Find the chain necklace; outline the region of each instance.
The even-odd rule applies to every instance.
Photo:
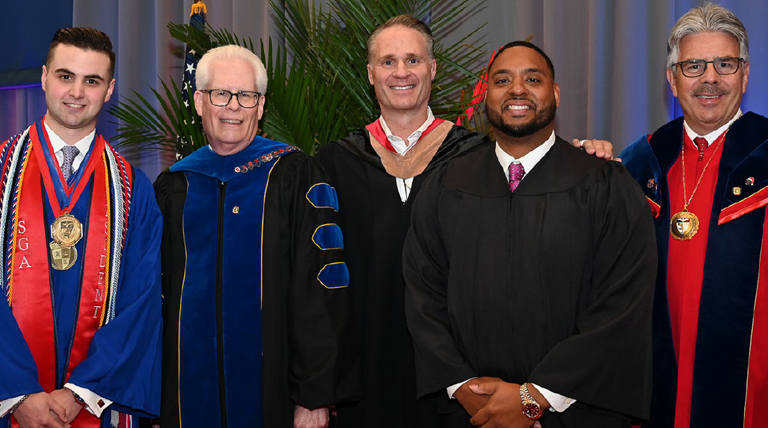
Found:
[[[718,143],[704,167],[690,196],[691,197],[687,197],[686,181],[685,176],[685,143],[681,152],[683,192],[683,198],[684,206],[682,211],[673,215],[670,220],[670,233],[672,237],[678,240],[689,240],[696,234],[699,228],[699,220],[696,215],[688,211],[688,207],[698,189],[708,167],[725,138],[723,134],[719,139]]]

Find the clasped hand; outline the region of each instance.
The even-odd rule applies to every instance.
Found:
[[[44,392],[37,393],[29,395],[14,412],[13,416],[16,420],[21,428],[69,428],[71,423],[79,414],[82,409],[81,405],[75,401],[74,397],[71,391],[64,389],[60,389],[54,391],[49,394]]]
[[[541,428],[541,424],[537,421],[533,421],[523,414],[519,390],[519,384],[505,382],[498,378],[492,377],[482,377],[468,381],[455,391],[454,396],[472,417],[470,421],[471,425],[486,428]]]
[[[308,409],[302,406],[296,405],[294,415],[294,428],[327,428],[329,425],[329,407],[323,407],[313,410]]]

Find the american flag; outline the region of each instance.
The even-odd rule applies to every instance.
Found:
[[[195,81],[198,59],[195,51],[188,46],[186,47],[185,66],[183,76],[181,92],[183,101],[194,123],[196,116],[193,112],[190,104],[193,100],[190,94],[194,94],[196,87]],[[206,21],[204,15],[200,13],[193,13],[190,17],[190,25],[202,30],[204,29]],[[184,155],[177,151],[176,156],[176,160],[180,160]],[[187,143],[185,140],[178,142],[183,145]],[[178,139],[183,140],[179,135]]]
[[[186,52],[185,67],[183,77],[183,84],[182,93],[185,104],[189,109],[190,95],[194,93],[196,89],[195,82],[196,69],[198,60],[195,51],[187,47]],[[190,25],[202,30],[204,29],[206,21],[204,15],[200,13],[195,13],[190,16]]]

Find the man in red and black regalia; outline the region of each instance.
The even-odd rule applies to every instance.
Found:
[[[161,221],[149,179],[140,171],[131,167],[95,130],[97,115],[114,90],[114,55],[108,35],[90,28],[63,28],[55,33],[41,77],[47,105],[46,115],[0,147],[1,201],[0,239],[3,263],[0,287],[7,304],[0,305],[0,426],[27,427],[70,425],[74,427],[131,427],[135,416],[154,416],[159,413],[160,379],[161,300],[159,260]]]
[[[416,395],[413,346],[405,324],[404,305],[404,284],[401,264],[403,240],[409,227],[412,203],[424,180],[437,166],[456,155],[488,141],[484,135],[473,133],[449,121],[434,117],[428,105],[432,82],[436,72],[432,33],[425,24],[412,16],[403,15],[392,18],[375,29],[368,38],[369,80],[374,87],[382,116],[365,127],[322,148],[317,156],[339,194],[341,225],[345,233],[347,248],[346,256],[352,281],[356,286],[351,289],[357,323],[361,331],[363,376],[361,380],[363,397],[358,403],[338,407],[338,427],[444,427],[444,421],[432,402],[417,402]]]
[[[766,166],[768,159],[768,118],[749,112],[742,115],[740,104],[749,79],[748,33],[739,19],[726,9],[711,3],[691,10],[677,21],[668,40],[667,78],[684,114],[628,147],[620,157],[642,187],[656,215],[656,232],[660,258],[654,313],[654,391],[650,427],[768,427],[768,413],[763,409],[768,400],[768,263],[766,208],[768,197]]]

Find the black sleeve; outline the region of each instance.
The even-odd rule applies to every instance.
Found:
[[[161,414],[163,426],[178,426],[178,419],[171,416],[179,414],[177,390],[178,380],[178,331],[177,327],[179,318],[182,285],[186,263],[186,254],[182,221],[187,189],[187,182],[183,172],[172,173],[167,170],[158,176],[154,184],[155,197],[162,216],[163,226],[163,234],[161,244],[161,282],[163,302],[163,344],[161,400]]]
[[[292,269],[287,304],[288,323],[289,393],[294,402],[310,409],[335,404],[357,396],[359,365],[354,330],[351,325],[351,307],[349,291],[349,273],[343,258],[343,238],[338,223],[338,201],[335,191],[329,184],[316,160],[300,153],[284,156],[286,175],[282,181],[282,207],[290,224],[290,254]]]
[[[536,367],[528,380],[567,397],[575,398],[587,404],[637,418],[648,419],[651,389],[651,311],[658,263],[654,229],[649,207],[637,184],[620,164],[610,162],[603,168],[606,178],[591,203],[594,211],[593,220],[594,249],[590,291],[588,301],[577,317],[575,334],[555,346]]]
[[[446,168],[443,167],[432,174],[425,182],[414,203],[410,230],[407,235],[403,253],[403,267],[406,284],[405,304],[408,327],[413,339],[416,361],[417,383],[417,395],[423,397],[473,377],[478,376],[469,365],[459,348],[451,331],[447,304],[448,258],[442,238],[437,209],[439,205],[442,177]]]

